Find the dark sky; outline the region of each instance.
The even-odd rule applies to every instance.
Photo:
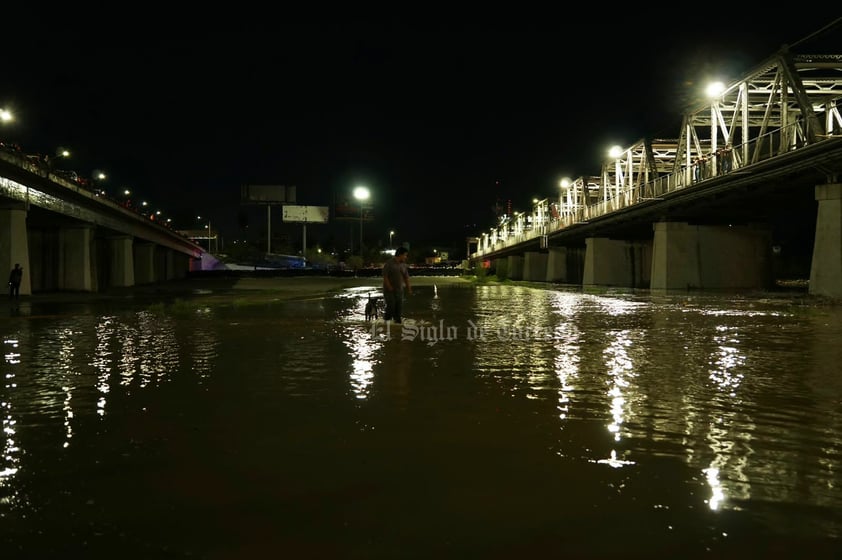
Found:
[[[834,16],[809,20],[756,15],[680,20],[672,9],[669,16],[602,14],[566,22],[548,14],[485,23],[391,18],[376,23],[360,18],[295,24],[269,15],[264,22],[194,25],[188,29],[175,25],[122,27],[43,22],[4,29],[0,106],[15,111],[16,123],[0,128],[0,139],[18,142],[29,153],[51,153],[61,145],[74,155],[61,165],[88,177],[96,168],[108,173],[107,191],[126,186],[187,228],[196,215],[210,216],[229,241],[239,236],[254,237],[265,228],[265,209],[240,204],[240,185],[296,185],[298,205],[330,206],[360,183],[371,188],[374,221],[365,225],[365,234],[386,243],[389,229],[397,230],[396,241],[462,244],[465,236],[492,226],[495,200],[511,200],[515,209],[527,209],[533,197],[555,196],[560,176],[598,175],[605,151],[610,144],[630,145],[644,136],[677,137],[681,111],[694,102],[708,77],[731,82],[786,44],[792,45],[833,22]],[[351,233],[347,221],[311,227],[307,235],[317,240],[333,232],[343,244]],[[282,227],[280,206],[273,215],[273,228]],[[243,216],[248,216],[249,232],[239,232]]]

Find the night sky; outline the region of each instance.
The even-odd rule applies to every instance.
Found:
[[[489,23],[389,18],[375,24],[361,18],[295,24],[273,16],[262,23],[179,26],[90,27],[46,22],[4,29],[0,106],[14,111],[17,121],[0,129],[0,139],[20,144],[27,153],[53,154],[60,145],[74,154],[61,166],[89,177],[95,169],[107,173],[106,192],[128,189],[172,217],[178,228],[194,227],[197,214],[212,218],[226,240],[258,237],[265,228],[265,209],[240,204],[240,185],[296,185],[298,205],[327,206],[347,197],[358,183],[371,188],[374,221],[365,225],[367,243],[388,242],[389,229],[397,230],[395,241],[449,243],[462,247],[465,236],[492,226],[494,202],[511,200],[515,210],[528,209],[533,197],[556,196],[559,178],[599,174],[605,152],[612,143],[627,146],[646,136],[677,138],[682,111],[700,100],[701,88],[710,77],[732,82],[786,44],[793,45],[834,22],[837,16],[782,19],[780,15],[727,16],[680,21],[674,9],[666,16],[629,17],[602,13],[574,21],[537,13],[528,18],[497,19]],[[349,223],[332,221],[328,226],[310,226],[307,237],[343,246],[350,234]],[[828,40],[826,33],[792,49],[799,53]],[[274,214],[273,229],[285,227],[279,206]],[[839,24],[831,30],[842,53]]]

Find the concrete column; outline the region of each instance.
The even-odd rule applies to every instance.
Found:
[[[650,284],[650,277],[652,258],[651,242],[646,241],[642,242],[604,238],[587,238],[586,243],[585,263],[582,282],[584,286],[615,286],[631,288],[648,288]]]
[[[563,283],[568,282],[567,265],[567,247],[550,247],[548,250],[546,271],[545,282],[558,282]]]
[[[523,263],[524,259],[523,256],[517,255],[511,255],[507,257],[507,264],[508,278],[512,280],[523,280]]]
[[[767,289],[771,283],[771,233],[765,226],[703,226],[677,222],[660,222],[653,225],[655,233],[651,271],[651,290],[716,289]]]
[[[93,279],[92,251],[94,230],[93,226],[81,226],[70,228],[61,228],[58,241],[60,246],[58,268],[58,289],[76,291],[95,291],[96,284]]]
[[[548,254],[532,251],[525,253],[524,257],[523,272],[523,280],[535,282],[546,282]]]
[[[166,249],[164,255],[165,264],[164,271],[164,280],[172,280],[176,278],[175,253],[172,249]]]
[[[27,213],[23,203],[12,202],[0,205],[0,267],[0,272],[3,276],[3,285],[6,289],[4,293],[8,297],[8,275],[17,262],[24,270],[20,287],[20,295],[31,295],[32,289],[28,241],[26,222]]]
[[[129,236],[115,236],[108,238],[109,248],[109,281],[111,287],[127,287],[134,286],[135,282],[134,277],[134,266],[133,237]]]
[[[57,231],[48,236],[44,229],[27,229],[27,236],[30,259],[29,266],[25,273],[31,283],[32,293],[47,291],[53,291],[57,289],[58,273],[60,269],[57,265],[60,252],[58,241],[59,235]]]
[[[815,187],[815,197],[818,202],[817,220],[809,286],[809,294],[814,295],[835,298],[842,298],[842,183],[819,185]]]
[[[156,279],[155,274],[155,251],[156,245],[152,243],[138,243],[134,245],[134,275],[136,284],[145,284],[154,283]]]
[[[30,275],[33,293],[45,291],[59,291],[63,278],[64,263],[63,246],[63,234],[61,229],[53,228],[28,229],[30,261]]]
[[[176,253],[174,260],[174,277],[177,279],[183,279],[187,278],[193,258],[183,253]]]

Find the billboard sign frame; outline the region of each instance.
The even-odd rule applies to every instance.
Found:
[[[303,223],[327,223],[329,218],[329,207],[325,206],[284,205],[282,207],[282,218],[283,222]]]

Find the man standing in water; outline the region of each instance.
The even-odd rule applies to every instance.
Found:
[[[394,256],[388,259],[383,267],[383,292],[385,304],[384,321],[392,320],[399,325],[402,319],[403,291],[405,287],[408,295],[413,295],[406,263],[408,254],[406,247],[398,247],[395,252]]]
[[[10,298],[19,299],[19,294],[20,286],[22,279],[23,269],[21,268],[19,263],[16,263],[10,273],[9,280]]]

